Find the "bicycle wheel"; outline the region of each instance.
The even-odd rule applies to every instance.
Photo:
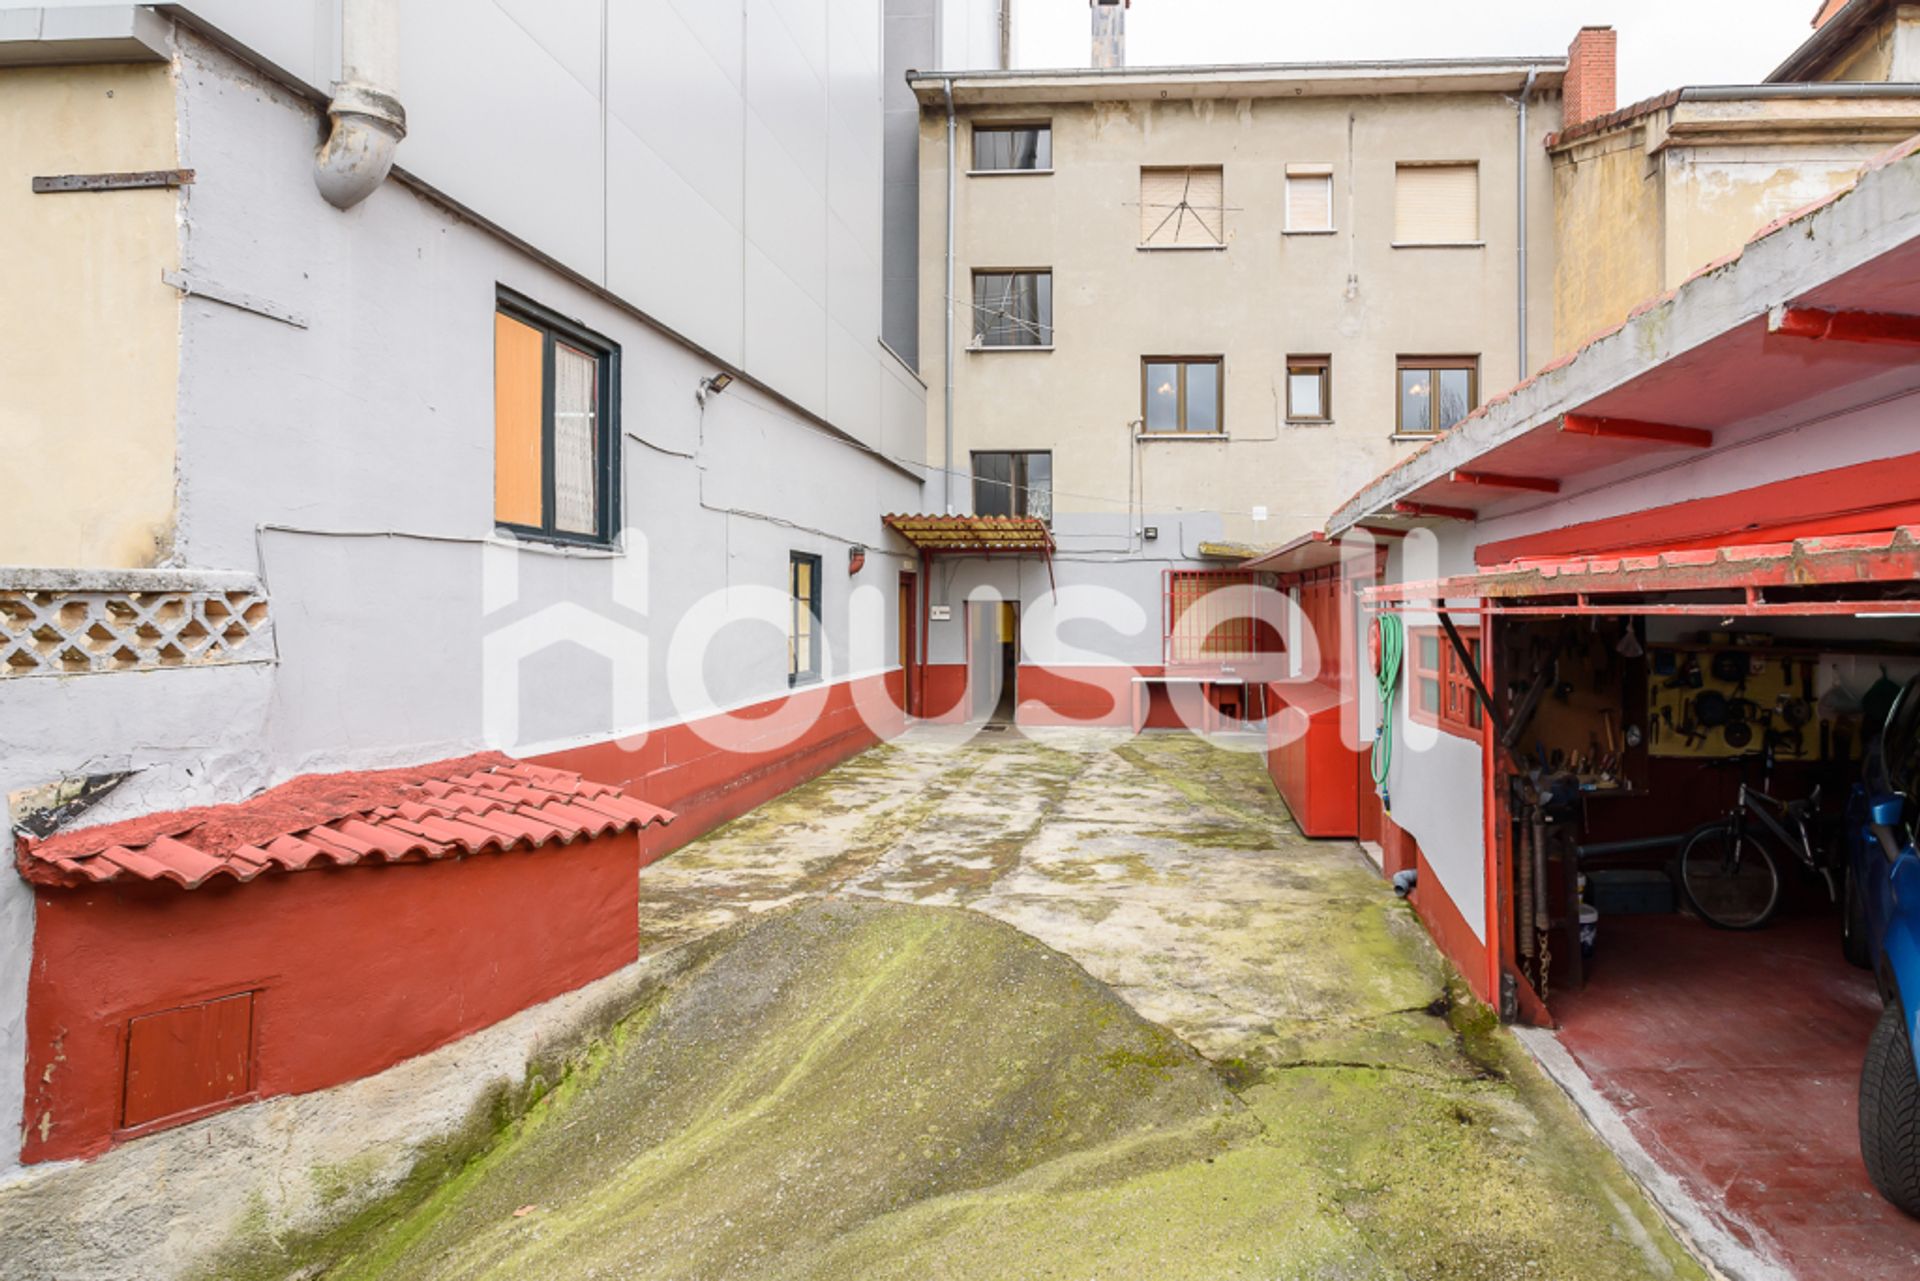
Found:
[[[1764,844],[1752,832],[1743,833],[1736,844],[1733,828],[1723,824],[1698,830],[1683,846],[1680,863],[1682,889],[1693,910],[1711,925],[1728,930],[1752,930],[1769,922],[1779,903],[1780,881],[1776,863]]]

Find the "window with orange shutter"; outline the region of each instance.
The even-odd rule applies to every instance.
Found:
[[[618,448],[618,349],[603,339],[521,299],[502,297],[495,314],[495,523],[517,533],[571,542],[612,543],[617,516]]]

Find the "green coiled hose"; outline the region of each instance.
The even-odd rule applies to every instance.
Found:
[[[1392,762],[1394,726],[1393,713],[1398,694],[1400,669],[1403,659],[1405,638],[1403,622],[1398,615],[1384,613],[1376,616],[1375,622],[1379,637],[1379,667],[1377,678],[1381,709],[1381,722],[1372,748],[1371,765],[1372,776],[1385,801],[1385,789]]]

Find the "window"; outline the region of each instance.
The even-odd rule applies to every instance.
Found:
[[[1287,416],[1290,421],[1309,422],[1324,422],[1331,419],[1331,364],[1329,356],[1289,356],[1287,363]]]
[[[1445,430],[1461,420],[1477,405],[1478,379],[1478,357],[1400,357],[1398,364],[1398,401],[1397,430],[1399,434],[1428,435]]]
[[[1051,521],[1051,454],[1047,452],[974,452],[973,457],[974,513],[985,516],[1032,516]]]
[[[565,541],[611,543],[615,521],[617,350],[601,339],[525,303],[502,300],[495,317],[495,511],[497,524],[524,533]]]
[[[1149,357],[1143,361],[1144,430],[1148,433],[1218,433],[1222,430],[1223,408],[1222,360],[1218,357],[1192,358]]]
[[[1410,630],[1412,644],[1408,669],[1412,695],[1411,715],[1415,721],[1467,737],[1478,737],[1484,721],[1484,713],[1467,667],[1461,662],[1457,651],[1439,628],[1419,628]],[[1462,636],[1476,669],[1481,663],[1481,651],[1479,637]]]
[[[1044,271],[974,273],[974,346],[989,348],[1051,347],[1053,343],[1051,273]]]
[[[1402,164],[1397,167],[1394,244],[1405,245],[1477,244],[1479,240],[1479,176],[1477,163],[1457,164]]]
[[[1142,169],[1140,182],[1141,242],[1142,247],[1219,247],[1224,245],[1223,170],[1219,167]]]
[[[1289,164],[1286,173],[1286,213],[1285,230],[1290,233],[1328,232],[1333,230],[1332,201],[1333,178],[1331,165]]]
[[[973,151],[972,168],[973,172],[1046,171],[1052,170],[1051,135],[1050,125],[976,126],[973,131]]]
[[[790,587],[791,609],[788,655],[788,678],[790,686],[816,681],[821,677],[821,648],[820,635],[821,603],[821,557],[793,551],[790,555]]]

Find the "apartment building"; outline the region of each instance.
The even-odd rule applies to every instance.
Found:
[[[901,724],[898,602],[914,559],[889,546],[882,515],[921,507],[925,386],[883,340],[883,288],[913,289],[883,222],[913,229],[914,157],[886,171],[886,85],[944,60],[993,65],[1006,15],[993,0],[666,0],[645,6],[311,0],[269,5],[55,3],[0,5],[0,234],[17,269],[0,323],[0,420],[11,494],[0,513],[0,788],[27,846],[105,823],[236,804],[297,774],[323,774],[329,795],[349,796],[363,772],[499,751],[680,816],[636,837],[644,861],[872,743]],[[0,1168],[82,1152],[250,1098],[289,1078],[250,1057],[301,1020],[279,964],[236,975],[235,953],[156,942],[171,912],[252,912],[255,944],[325,934],[266,883],[200,890],[211,869],[174,844],[142,845],[96,894],[48,875],[0,887]],[[253,1022],[221,1027],[233,1064],[146,1063],[185,1095],[145,1111],[78,1116],[21,1093],[28,1063],[52,1063],[79,1028],[126,1040],[155,1012],[212,1020],[241,988]],[[74,951],[71,921],[142,902],[146,914],[109,948]],[[343,869],[356,901],[406,879]],[[465,914],[404,944],[471,937]],[[521,941],[536,966],[568,929]],[[246,882],[261,869],[241,854],[221,867]],[[531,923],[548,913],[531,901],[499,919]]]
[[[963,718],[1013,706],[1019,720],[1140,721],[1134,689],[1188,665],[1218,668],[1285,623],[1265,618],[1239,639],[1177,636],[1176,618],[1216,587],[1255,580],[1219,576],[1250,554],[1323,524],[1329,495],[1348,493],[1439,434],[1550,351],[1555,248],[1545,139],[1561,127],[1563,58],[1137,69],[1124,65],[1124,5],[1095,4],[1092,68],[920,75],[921,373],[926,383],[930,512],[1041,519],[1049,528],[1026,552],[942,558],[926,603],[925,714]]]

